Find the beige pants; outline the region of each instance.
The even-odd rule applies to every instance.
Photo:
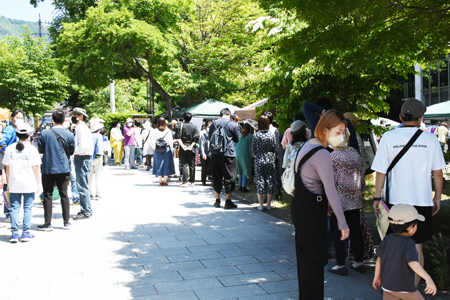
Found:
[[[421,295],[419,291],[418,291],[411,293],[407,293],[391,292],[383,291],[383,300],[424,300],[423,296]]]

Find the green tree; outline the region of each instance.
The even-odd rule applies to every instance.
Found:
[[[105,0],[99,2],[97,7],[92,7],[87,10],[85,19],[75,23],[65,23],[58,39],[58,45],[61,56],[61,65],[63,69],[75,83],[83,85],[88,88],[101,88],[107,86],[111,79],[127,79],[134,78],[149,79],[156,93],[160,94],[165,101],[171,119],[172,103],[172,97],[160,83],[160,79],[167,78],[166,73],[172,73],[176,81],[178,65],[175,56],[177,50],[173,42],[173,34],[179,31],[180,24],[190,7],[187,2],[176,0],[141,0],[131,1],[125,0],[119,1]]]
[[[40,39],[33,38],[33,32],[25,28],[23,35],[23,41],[16,37],[9,37],[4,40],[0,41],[0,83],[0,106],[11,109],[16,108],[21,108],[30,113],[40,113],[54,106],[54,104],[63,102],[67,96],[66,87],[68,79],[57,70],[57,60],[52,57],[52,51],[47,43]]]
[[[303,41],[299,40],[299,36],[309,30],[309,24],[300,20],[296,14],[290,11],[282,9],[272,9],[271,12],[274,17],[261,18],[252,23],[253,31],[265,30],[268,42],[272,45],[267,51],[271,54],[266,55],[266,66],[259,79],[261,96],[269,97],[269,100],[263,109],[272,109],[277,111],[277,121],[283,129],[287,128],[293,119],[295,112],[301,110],[303,102],[316,100],[323,97],[329,98],[334,104],[335,108],[343,112],[350,111],[355,112],[358,117],[365,119],[373,117],[375,113],[388,111],[389,107],[384,100],[389,94],[391,89],[401,87],[394,75],[406,74],[406,70],[412,71],[413,62],[400,58],[398,65],[391,65],[378,62],[366,63],[363,67],[355,62],[347,65],[342,61],[346,59],[346,52],[333,51],[322,51],[319,44],[306,45]],[[312,48],[315,49],[316,56],[302,56],[307,51],[313,52]]]
[[[195,0],[195,6],[186,22],[181,23],[182,29],[178,39],[180,50],[177,56],[184,71],[190,75],[195,83],[194,88],[189,89],[187,96],[196,102],[200,102],[206,99],[225,99],[229,102],[236,102],[237,94],[249,94],[255,99],[253,88],[254,84],[251,75],[258,67],[261,43],[259,34],[251,34],[246,25],[251,21],[267,14],[256,2],[245,0],[218,1],[212,0]],[[244,99],[241,104],[247,104]]]

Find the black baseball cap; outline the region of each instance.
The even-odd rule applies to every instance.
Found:
[[[403,117],[408,114],[412,116],[413,119],[423,116],[426,111],[426,108],[421,101],[415,99],[411,99],[404,102],[401,108],[401,116],[403,116]]]

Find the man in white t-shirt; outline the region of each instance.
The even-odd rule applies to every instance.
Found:
[[[431,240],[432,234],[432,216],[439,212],[443,182],[443,174],[442,170],[446,165],[439,142],[433,134],[427,132],[423,132],[410,148],[398,162],[389,174],[389,205],[404,204],[413,205],[427,220],[418,224],[417,231],[411,238],[415,241],[419,256],[419,261],[423,267],[424,261],[422,247],[422,243]],[[378,207],[381,197],[387,169],[395,157],[409,141],[419,128],[426,110],[423,104],[418,100],[406,100],[402,106],[400,116],[403,123],[402,127],[385,133],[382,138],[371,168],[376,172],[376,182],[374,202],[374,206],[377,216],[380,210]],[[431,173],[432,171],[435,187],[435,196],[433,200],[432,196]],[[421,277],[416,277],[417,286]],[[382,195],[385,196],[385,188]]]

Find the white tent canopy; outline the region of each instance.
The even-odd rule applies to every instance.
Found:
[[[250,105],[243,108],[237,109],[235,110],[235,114],[237,114],[239,118],[244,119],[256,119],[256,113],[255,109],[258,107],[262,107],[268,100],[268,98],[265,98],[265,99],[258,101]]]
[[[380,122],[381,120],[385,120],[386,122],[387,125],[388,123],[391,127],[393,126],[397,127],[400,123],[387,118],[381,117],[380,118],[371,120],[371,124],[374,125],[381,125]]]

